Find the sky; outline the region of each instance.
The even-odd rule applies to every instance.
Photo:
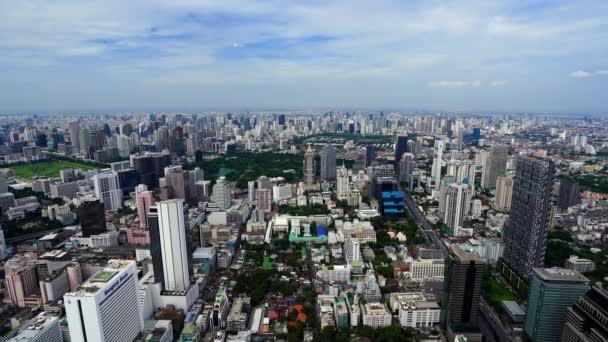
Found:
[[[11,113],[38,111],[175,110],[339,109],[469,111],[582,112],[608,112],[608,1],[481,0],[437,1],[433,0],[383,1],[282,0],[278,1],[206,0],[52,0],[0,0],[0,112]]]

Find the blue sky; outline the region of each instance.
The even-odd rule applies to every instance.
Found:
[[[79,110],[178,110],[286,108],[301,109],[327,108],[416,109],[457,111],[476,110],[586,112],[608,112],[608,1],[479,0],[441,1],[430,0],[398,1],[345,1],[137,0],[124,1],[46,0],[0,0],[0,112]]]

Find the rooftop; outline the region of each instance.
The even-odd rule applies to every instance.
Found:
[[[577,271],[569,269],[561,268],[534,268],[534,272],[540,279],[544,281],[567,282],[588,283],[590,281]]]

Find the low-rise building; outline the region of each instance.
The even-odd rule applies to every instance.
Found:
[[[387,309],[386,305],[381,303],[368,303],[362,306],[362,324],[375,328],[384,327],[390,326],[392,322],[392,315]]]

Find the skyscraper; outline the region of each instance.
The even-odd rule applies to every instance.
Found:
[[[463,225],[465,217],[470,207],[471,194],[468,184],[452,183],[447,186],[446,193],[444,222],[446,224],[449,234],[456,236],[458,236]]]
[[[250,204],[252,204],[254,203],[256,198],[255,187],[255,181],[249,181],[248,184],[248,200]]]
[[[257,207],[265,212],[270,212],[272,209],[272,190],[265,188],[261,188],[263,189],[258,189],[256,193],[256,205]]]
[[[94,184],[96,197],[103,203],[106,210],[116,210],[122,207],[122,191],[120,187],[118,173],[114,171],[108,170],[97,174],[91,178]]]
[[[504,145],[493,145],[483,167],[482,172],[481,186],[485,189],[492,189],[496,187],[496,183],[497,177],[501,175],[505,172],[506,168],[507,161],[508,155],[508,146]]]
[[[366,162],[365,167],[369,167],[372,163],[375,157],[375,147],[372,145],[367,145],[366,148]]]
[[[87,237],[100,234],[107,232],[105,216],[105,209],[103,204],[98,200],[84,200],[78,208],[78,216],[80,219],[80,224],[83,237]]]
[[[441,174],[443,154],[445,147],[445,143],[441,138],[436,138],[434,145],[434,156],[431,173],[433,184],[437,190],[441,181]]]
[[[314,152],[311,146],[312,145],[308,145],[304,157],[303,169],[304,171],[304,182],[306,186],[311,187],[314,183],[314,176],[315,172],[314,161]]]
[[[104,342],[116,341],[121,342],[133,341],[144,328],[143,312],[140,307],[140,297],[136,263],[128,260],[110,260],[107,267],[103,268],[90,278],[75,291],[65,294],[64,298],[66,314],[71,341]]]
[[[146,184],[141,184],[136,187],[136,202],[137,210],[139,221],[140,228],[147,228],[147,215],[151,207],[155,204],[155,200],[152,191],[148,191]]]
[[[321,162],[320,175],[321,179],[328,181],[332,181],[336,179],[336,153],[333,144],[327,144],[322,151],[320,156]]]
[[[451,245],[446,265],[444,288],[444,299],[442,302],[442,324],[447,331],[452,333],[475,332],[479,330],[479,308],[481,288],[485,267],[485,265],[476,252],[472,250],[468,251],[463,250],[457,245]]]
[[[511,207],[511,202],[513,190],[513,179],[507,176],[499,177],[498,176],[496,184],[495,201],[496,209],[499,211],[508,211]]]
[[[551,195],[553,187],[555,167],[552,161],[538,158],[520,155],[517,159],[516,174],[514,179],[513,192],[511,203],[511,213],[503,231],[503,238],[505,243],[504,258],[507,265],[517,274],[524,279],[528,279],[534,267],[543,267],[550,221],[551,205]]]
[[[76,153],[80,151],[80,128],[79,121],[75,120],[77,121],[70,122],[69,127],[70,140],[73,148],[73,152]]]
[[[608,341],[608,289],[595,285],[581,298],[571,307],[567,309],[561,342],[577,342]]]
[[[569,306],[573,304],[589,290],[589,280],[583,276],[577,271],[568,269],[558,268],[533,268],[531,275],[531,280],[529,289],[528,302],[524,326],[525,333],[535,342],[549,342],[558,341],[561,337],[565,321],[566,314]]]
[[[337,175],[336,194],[338,199],[346,199],[349,189],[349,180],[348,171],[344,166],[340,166],[337,171]]]
[[[216,183],[213,187],[211,198],[211,202],[218,208],[221,210],[225,210],[231,207],[232,201],[231,197],[232,189],[231,185],[229,181],[227,181],[225,177],[219,177]]]
[[[406,136],[397,136],[395,142],[395,153],[394,155],[395,165],[399,165],[399,163],[404,153],[407,152],[407,143],[408,137]]]
[[[183,199],[173,199],[171,200],[157,202],[155,207],[152,207],[148,216],[148,223],[150,231],[150,241],[155,281],[161,283],[162,290],[170,292],[185,291],[191,286],[190,275],[192,273],[191,252],[191,239],[189,230],[186,226],[187,221],[185,218]]]
[[[410,179],[410,175],[414,168],[414,155],[411,153],[404,153],[399,164],[399,182],[402,182],[409,183]]]
[[[580,188],[578,183],[572,180],[566,179],[562,179],[560,182],[558,202],[558,207],[563,210],[565,210],[572,206],[574,206],[581,203]]]

